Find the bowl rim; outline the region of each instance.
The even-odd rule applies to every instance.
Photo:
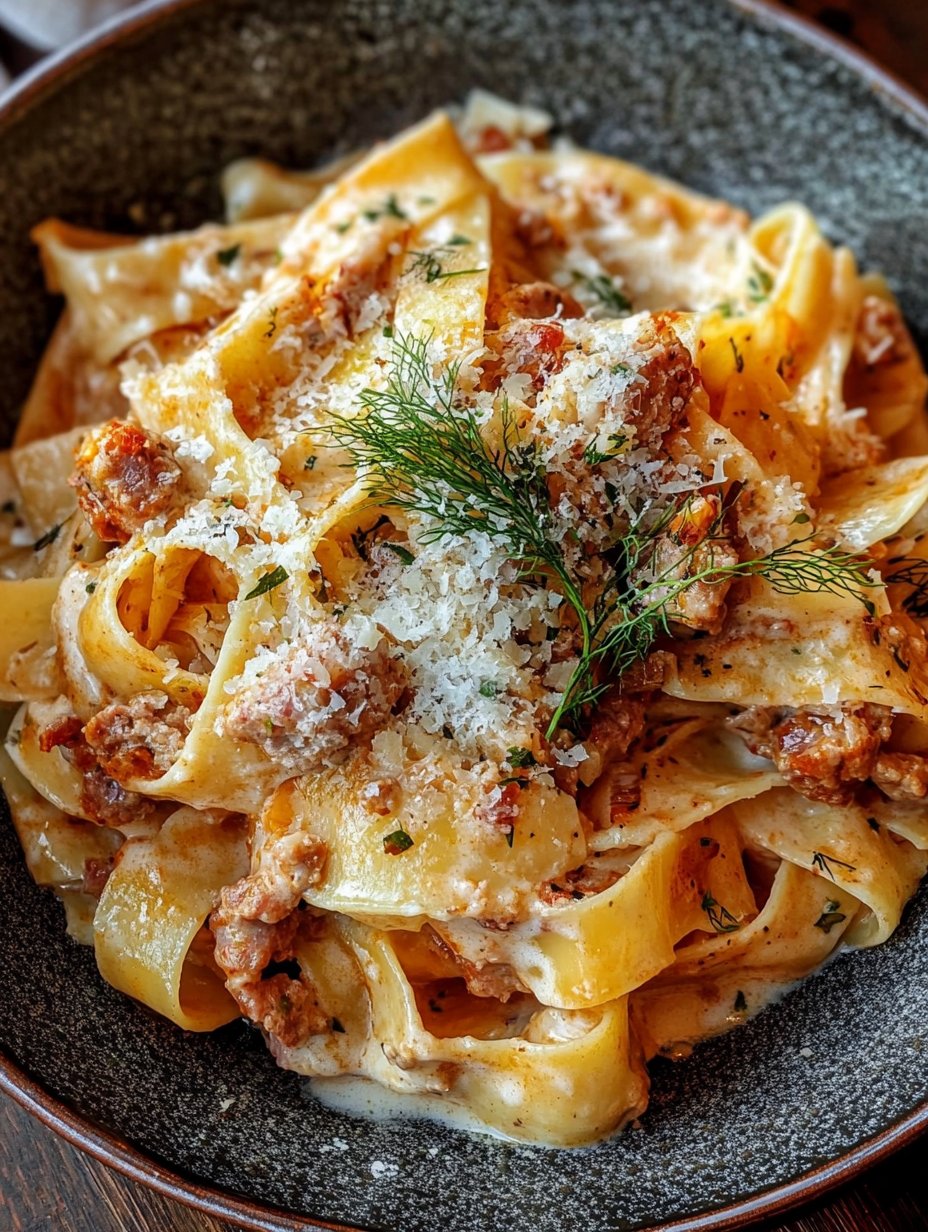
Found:
[[[244,1197],[186,1177],[108,1129],[79,1114],[47,1091],[0,1048],[0,1091],[64,1140],[108,1167],[154,1191],[211,1216],[232,1221],[255,1232],[295,1232],[299,1229],[315,1229],[327,1232],[363,1232],[352,1225],[330,1222]],[[640,1232],[730,1232],[760,1219],[774,1218],[827,1193],[910,1143],[928,1129],[928,1098],[865,1142],[791,1180],[704,1213],[649,1226]],[[210,0],[147,0],[126,13],[113,17],[83,37],[40,61],[18,79],[0,100],[0,136],[30,110],[114,46],[148,32],[187,9],[193,9]],[[733,8],[763,26],[776,28],[850,69],[877,94],[898,108],[928,141],[928,99],[856,46],[775,0],[726,0]]]

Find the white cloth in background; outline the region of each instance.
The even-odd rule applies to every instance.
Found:
[[[64,46],[95,25],[123,10],[131,7],[137,0],[0,0],[0,30],[4,30],[19,42],[39,53],[46,53]],[[10,72],[0,62],[0,95],[10,83]]]
[[[134,0],[0,0],[0,24],[21,41],[40,51],[49,51],[60,47],[76,38],[87,29],[131,5]]]

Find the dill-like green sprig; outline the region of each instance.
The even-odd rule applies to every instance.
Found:
[[[855,596],[872,614],[874,606],[861,592],[874,584],[859,559],[835,548],[810,551],[811,538],[794,542],[755,559],[731,563],[727,556],[716,560],[714,544],[728,541],[727,522],[741,489],[733,486],[698,544],[673,549],[671,562],[658,569],[657,557],[662,535],[692,497],[668,505],[659,515],[639,518],[602,555],[607,577],[588,606],[583,579],[572,568],[558,538],[546,478],[546,468],[536,443],[523,437],[506,401],[502,402],[495,444],[473,408],[457,396],[459,365],[453,363],[436,379],[428,353],[428,340],[395,335],[391,368],[384,390],[364,389],[358,417],[332,416],[329,432],[365,477],[369,493],[377,505],[399,507],[420,515],[428,523],[418,536],[425,542],[481,531],[499,541],[526,577],[543,575],[557,587],[577,620],[578,663],[547,728],[548,739],[567,720],[575,726],[583,712],[624,672],[645,658],[659,637],[670,634],[677,600],[695,583],[722,584],[737,577],[761,576],[778,591],[789,593],[825,592]],[[593,456],[586,463],[592,468],[604,460]]]
[[[912,588],[902,601],[903,608],[918,619],[928,618],[928,560],[915,557],[894,558],[889,562],[895,565],[892,571],[883,576],[887,584],[905,584]]]

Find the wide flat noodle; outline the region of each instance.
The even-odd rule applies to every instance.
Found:
[[[238,1008],[225,991],[219,974],[190,950],[223,885],[246,872],[248,864],[244,830],[238,822],[207,816],[190,809],[180,809],[167,819],[159,833],[151,839],[131,839],[122,850],[120,860],[108,880],[94,918],[95,953],[101,973],[108,982],[187,1030],[210,1031],[238,1016]]]

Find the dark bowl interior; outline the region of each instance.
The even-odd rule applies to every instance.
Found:
[[[923,346],[928,334],[928,115],[780,20],[718,0],[509,0],[186,0],[150,20],[137,21],[102,50],[81,56],[19,96],[0,117],[0,413],[11,423],[58,307],[45,296],[27,229],[47,215],[131,231],[129,208],[141,202],[149,230],[192,225],[218,213],[217,171],[233,157],[256,152],[297,167],[384,136],[476,85],[548,108],[578,141],[633,160],[757,211],[792,197],[808,203],[834,239],[850,242],[863,263],[886,271]],[[181,1034],[102,984],[90,953],[67,940],[57,902],[30,884],[7,817],[0,819],[0,965],[0,1049],[48,1093],[189,1180],[325,1220],[407,1232],[475,1232],[479,1229],[638,1229],[683,1217],[687,1227],[729,1226],[739,1216],[708,1214],[780,1187],[884,1134],[884,1144],[926,1119],[925,1020],[928,1003],[928,893],[911,906],[897,935],[879,950],[843,956],[745,1029],[700,1047],[685,1065],[655,1064],[652,1104],[641,1127],[594,1149],[563,1153],[513,1146],[417,1123],[385,1125],[344,1119],[312,1103],[301,1080],[276,1069],[254,1032],[236,1025],[207,1038]]]

